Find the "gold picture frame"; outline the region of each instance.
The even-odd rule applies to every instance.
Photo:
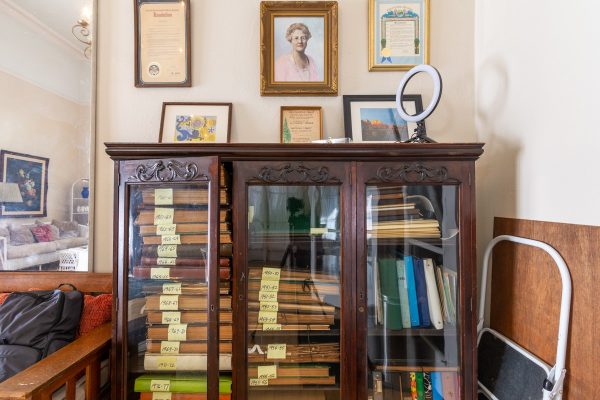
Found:
[[[417,65],[429,63],[429,52],[430,0],[369,0],[369,35],[368,39],[369,45],[368,63],[369,71],[403,71],[408,70]],[[408,40],[411,36],[415,39]]]
[[[260,51],[261,55],[260,76],[260,95],[265,96],[337,96],[338,92],[338,2],[328,1],[296,1],[292,2],[280,1],[262,1],[260,10],[261,34]]]
[[[280,143],[310,143],[315,140],[321,140],[323,136],[322,107],[318,106],[282,106],[280,113]]]

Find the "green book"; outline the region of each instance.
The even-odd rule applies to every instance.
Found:
[[[410,313],[407,285],[406,276],[405,264],[403,259],[398,259],[396,262],[397,272],[397,276],[399,292],[400,305],[401,311],[401,316],[403,328],[411,328]]]
[[[207,393],[207,380],[206,376],[199,375],[171,374],[153,374],[151,375],[142,375],[135,380],[134,389],[135,392],[148,392],[157,391],[151,389],[157,389],[152,385],[161,385],[162,391],[168,391],[172,393]],[[231,387],[232,381],[230,377],[219,377],[219,393],[223,394],[227,394],[231,393]],[[168,384],[168,390],[164,390],[165,384]]]
[[[382,296],[383,310],[384,326],[388,329],[403,329],[397,276],[396,259],[392,258],[383,258],[378,260],[378,265],[380,289],[380,295]]]
[[[416,377],[417,398],[419,400],[424,400],[424,393],[425,395],[424,385],[423,372],[417,372],[415,373]]]

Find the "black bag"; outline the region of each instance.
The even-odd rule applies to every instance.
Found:
[[[58,289],[51,291],[42,291],[20,292],[11,293],[0,307],[0,382],[12,376],[74,340],[79,323],[83,306],[83,294],[70,285],[75,289],[66,293]]]

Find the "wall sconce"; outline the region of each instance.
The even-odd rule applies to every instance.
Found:
[[[77,22],[72,28],[72,33],[75,38],[83,44],[87,45],[83,52],[85,57],[88,59],[90,58],[92,41],[90,36],[91,34],[89,27],[89,23],[87,19],[81,17]]]

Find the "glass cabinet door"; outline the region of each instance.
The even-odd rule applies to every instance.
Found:
[[[340,186],[302,185],[248,185],[247,190],[248,211],[246,268],[247,274],[246,336],[247,352],[247,400],[285,399],[341,399],[340,379],[341,315],[342,250]]]
[[[364,211],[362,224],[366,238],[366,252],[363,259],[366,264],[365,284],[361,287],[366,290],[366,397],[360,398],[372,400],[399,399],[460,399],[459,378],[461,370],[460,347],[459,283],[460,266],[458,262],[458,202],[456,185],[397,185],[388,183],[366,184],[361,194]]]

